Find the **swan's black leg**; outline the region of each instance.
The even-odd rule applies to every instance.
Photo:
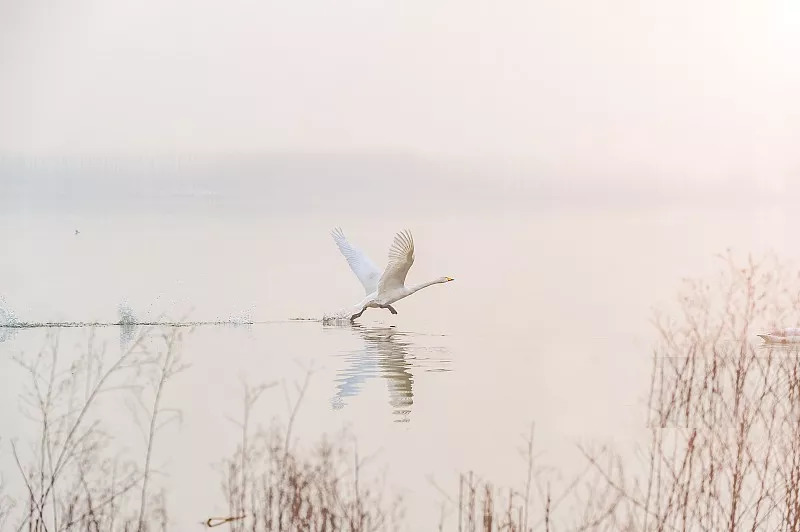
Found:
[[[361,311],[356,314],[355,314],[350,317],[350,321],[351,323],[355,321],[355,319],[359,318],[363,313],[366,309],[366,307],[363,307]]]
[[[393,314],[397,314],[397,311],[390,305],[386,305],[386,308]]]

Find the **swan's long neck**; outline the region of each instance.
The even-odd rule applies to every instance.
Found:
[[[410,295],[422,289],[432,285],[440,283],[442,281],[438,280],[434,280],[426,282],[413,286],[407,288],[407,295]]]

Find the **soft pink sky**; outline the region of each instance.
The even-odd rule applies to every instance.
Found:
[[[33,155],[74,154],[126,154],[389,150],[453,158],[594,168],[605,172],[652,167],[701,176],[732,172],[779,183],[800,172],[800,4],[794,0],[552,1],[407,0],[402,2],[293,0],[289,1],[213,1],[31,0],[0,4],[0,154]]]

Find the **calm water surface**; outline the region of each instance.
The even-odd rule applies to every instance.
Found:
[[[438,521],[442,497],[429,479],[456,496],[459,471],[473,470],[503,486],[524,483],[524,462],[517,451],[530,422],[535,421],[539,461],[570,471],[577,469],[576,441],[612,442],[622,446],[635,444],[644,429],[644,393],[647,388],[654,335],[649,323],[652,308],[668,305],[681,278],[712,274],[719,265],[714,255],[729,246],[741,252],[775,250],[785,259],[797,258],[789,237],[800,216],[778,209],[557,212],[535,215],[432,216],[409,219],[342,217],[322,214],[293,218],[229,214],[111,217],[95,215],[0,215],[0,240],[5,244],[0,270],[2,304],[24,321],[114,321],[122,301],[140,318],[212,320],[243,316],[268,323],[234,327],[204,326],[186,332],[180,353],[191,366],[168,383],[163,404],[182,410],[184,420],[159,432],[154,460],[163,472],[174,529],[189,530],[206,517],[227,511],[216,463],[234,451],[240,433],[230,419],[241,416],[242,382],[284,382],[290,391],[314,368],[293,432],[301,446],[348,427],[363,454],[376,453],[371,465],[375,474],[386,472],[388,490],[406,497],[408,530],[430,530]],[[382,267],[394,232],[407,227],[414,232],[417,259],[408,276],[411,283],[448,274],[456,282],[430,287],[395,305],[399,314],[369,309],[357,326],[327,326],[315,321],[289,321],[295,317],[315,317],[358,301],[364,292],[327,233],[336,224]],[[0,346],[1,464],[9,492],[20,488],[7,440],[24,440],[34,427],[17,408],[25,376],[12,357],[39,352],[53,331],[34,329],[7,334]],[[135,451],[144,445],[118,402],[111,398],[101,410],[121,444]],[[289,417],[283,389],[278,386],[266,392],[253,415],[254,426]],[[58,330],[62,364],[84,351],[92,333],[87,329]],[[95,345],[104,345],[111,360],[127,341],[116,327],[95,330]]]

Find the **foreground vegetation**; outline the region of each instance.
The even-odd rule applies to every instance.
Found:
[[[499,487],[469,471],[451,482],[452,489],[442,489],[442,518],[430,529],[474,531],[583,530],[800,530],[800,371],[795,348],[765,348],[753,340],[757,331],[800,322],[800,286],[797,275],[771,257],[740,264],[728,254],[718,278],[685,281],[675,308],[653,319],[660,339],[653,353],[648,399],[649,428],[636,462],[624,457],[620,449],[608,447],[579,447],[585,462],[582,474],[558,483],[535,462],[533,426],[526,436],[518,486]],[[144,329],[113,362],[91,342],[83,356],[67,365],[60,364],[58,338],[54,335],[41,353],[17,361],[29,384],[21,403],[25,415],[34,422],[38,432],[31,441],[2,440],[3,452],[10,451],[18,474],[26,491],[8,495],[0,482],[0,530],[58,531],[165,530],[171,527],[165,499],[152,458],[162,428],[181,419],[179,411],[163,405],[163,390],[186,368],[180,355],[181,329]],[[294,391],[285,423],[262,430],[251,429],[251,410],[273,384],[243,387],[239,445],[221,463],[221,495],[228,504],[227,516],[197,516],[208,527],[222,527],[234,531],[306,530],[321,531],[399,530],[403,524],[403,500],[384,491],[380,479],[364,475],[364,460],[346,434],[321,440],[308,450],[292,448],[292,428],[312,373]],[[144,441],[142,455],[120,454],[104,424],[99,397],[120,395]]]

